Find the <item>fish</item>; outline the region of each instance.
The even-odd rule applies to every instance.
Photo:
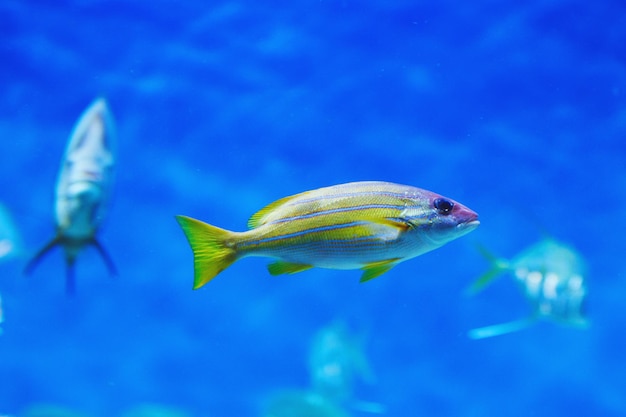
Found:
[[[4,205],[0,204],[0,261],[2,261],[10,259],[20,255],[22,248],[21,237],[17,227],[8,209]]]
[[[269,257],[276,259],[267,266],[271,275],[294,274],[314,267],[332,269],[362,269],[361,282],[366,282],[385,273],[399,263],[431,251],[476,229],[480,223],[476,213],[458,202],[430,191],[411,186],[379,181],[363,181],[330,186],[282,198],[266,206],[252,216],[248,222],[249,230],[242,232],[229,231],[180,214],[176,217],[191,247],[194,258],[194,289],[199,289],[237,260],[249,256]]]
[[[310,417],[348,417],[351,415],[341,407],[316,393],[308,390],[284,390],[284,391],[274,394],[263,413],[263,417],[291,417],[295,416]]]
[[[481,339],[513,332],[527,328],[538,320],[548,320],[584,329],[589,324],[586,315],[586,298],[587,294],[586,279],[587,267],[582,255],[571,246],[552,238],[545,238],[526,249],[510,260],[495,257],[481,247],[481,251],[492,263],[492,268],[472,284],[469,291],[472,295],[481,291],[496,278],[506,272],[511,273],[531,306],[531,312],[528,317],[510,322],[474,329],[469,332],[469,337],[473,339]]]
[[[312,391],[336,404],[349,404],[351,408],[378,414],[383,413],[385,409],[383,405],[373,402],[358,400],[352,398],[355,382],[361,381],[371,385],[375,383],[376,379],[365,353],[363,340],[342,320],[336,320],[328,325],[321,328],[315,336],[310,346],[309,359],[309,372]]]
[[[25,273],[30,274],[41,259],[54,247],[60,246],[64,249],[66,265],[66,292],[71,295],[75,290],[74,267],[77,256],[86,247],[91,246],[95,248],[102,258],[112,276],[118,274],[110,257],[97,238],[97,233],[105,217],[112,188],[115,162],[115,134],[112,115],[105,98],[98,98],[86,109],[77,122],[71,134],[61,165],[56,186],[55,199],[55,212],[56,234],[47,244],[37,252],[25,268]]]
[[[386,406],[375,402],[362,401],[351,398],[356,380],[371,384],[376,381],[364,352],[362,337],[356,334],[345,320],[336,319],[317,331],[311,342],[309,349],[308,365],[310,380],[310,386],[303,390],[284,390],[273,396],[265,413],[265,417],[294,416],[332,416],[340,417],[353,415],[347,411],[358,411],[359,413],[382,414],[386,412]]]
[[[313,389],[321,394],[334,400],[342,400],[351,396],[354,379],[361,379],[369,383],[373,383],[374,377],[364,352],[362,345],[358,339],[350,330],[344,321],[336,321],[320,329],[311,344],[309,358],[309,372]]]

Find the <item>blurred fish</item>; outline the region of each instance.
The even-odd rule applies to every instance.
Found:
[[[52,404],[43,403],[41,404],[30,404],[21,412],[20,417],[87,417],[86,415],[65,407]]]
[[[384,407],[377,403],[356,400],[352,398],[355,383],[358,379],[371,385],[376,381],[365,354],[362,341],[350,330],[344,321],[336,321],[318,331],[311,345],[309,357],[309,368],[312,388],[314,392],[334,403],[339,404],[345,403],[356,409],[376,413],[383,413]]]
[[[5,260],[18,255],[21,251],[22,245],[21,238],[10,213],[1,203],[0,206],[0,259]]]
[[[265,417],[348,417],[349,415],[341,408],[324,397],[314,392],[290,390],[282,392],[271,400],[266,410],[263,415]]]
[[[57,183],[55,204],[56,236],[39,251],[26,267],[25,272],[30,273],[43,256],[58,244],[64,248],[67,267],[66,289],[69,294],[74,292],[74,265],[78,253],[87,246],[95,247],[105,262],[111,274],[116,275],[115,268],[109,256],[96,238],[96,234],[105,214],[112,184],[113,170],[115,159],[113,149],[114,135],[112,117],[105,99],[97,99],[87,109],[80,118],[71,135],[62,163]]]
[[[582,256],[570,246],[552,239],[545,239],[525,250],[511,260],[499,259],[488,253],[483,249],[484,254],[492,261],[492,268],[475,282],[469,290],[474,293],[481,290],[495,278],[504,272],[512,272],[515,279],[520,285],[525,296],[532,306],[532,314],[527,318],[511,322],[475,329],[469,332],[470,338],[479,339],[504,334],[522,329],[532,324],[538,319],[547,319],[574,326],[584,327],[588,324],[584,314],[585,299],[587,292],[585,284],[586,266]]]
[[[459,203],[429,191],[413,187],[384,182],[356,182],[318,189],[283,198],[267,206],[252,216],[248,223],[250,230],[245,232],[231,232],[185,216],[176,216],[194,252],[195,277],[194,289],[200,288],[238,259],[248,256],[264,256],[278,259],[267,268],[272,275],[295,273],[314,267],[337,269],[363,269],[362,283],[386,272],[398,263],[435,249],[475,229],[479,224],[477,214]]]
[[[190,415],[184,411],[180,410],[176,408],[155,403],[141,403],[124,412],[120,417],[190,417]]]
[[[314,390],[327,397],[338,400],[342,400],[351,396],[355,378],[359,378],[371,384],[375,380],[363,350],[362,343],[349,330],[346,324],[342,321],[336,321],[320,330],[316,335],[311,345],[309,357],[309,368],[312,386]]]
[[[4,321],[4,312],[2,304],[2,298],[0,294],[0,326]],[[0,328],[0,336],[3,332],[3,330],[1,326]]]

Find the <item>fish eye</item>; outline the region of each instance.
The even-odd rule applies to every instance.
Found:
[[[454,203],[444,198],[437,198],[434,202],[434,206],[436,210],[437,208],[438,213],[444,215],[448,215],[452,210],[454,206]]]

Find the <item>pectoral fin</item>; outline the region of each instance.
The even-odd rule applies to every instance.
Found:
[[[362,268],[364,271],[362,276],[360,280],[361,283],[368,281],[381,275],[385,273],[395,266],[399,260],[399,258],[394,258],[388,260],[373,262],[367,264]]]
[[[56,236],[55,238],[50,241],[42,248],[38,251],[25,267],[24,272],[25,275],[29,275],[45,255],[50,252],[51,249],[58,245],[61,245],[61,240],[62,240],[60,236]]]
[[[364,222],[360,225],[350,229],[350,232],[358,231],[359,237],[367,237],[383,241],[394,241],[402,234],[412,227],[411,225],[401,219],[391,218],[387,218],[383,219],[378,219]]]
[[[111,276],[117,276],[118,274],[117,270],[112,260],[112,259],[108,253],[100,243],[99,241],[94,238],[94,239],[91,243],[96,249],[100,255],[107,267]]]
[[[273,275],[292,274],[304,271],[312,268],[312,265],[291,263],[283,261],[277,261],[268,265],[268,270],[272,276]]]
[[[386,225],[396,229],[401,232],[404,232],[414,226],[411,223],[404,219],[400,218],[387,218],[381,219],[376,221],[375,223]]]

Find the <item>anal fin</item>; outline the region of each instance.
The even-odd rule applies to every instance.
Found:
[[[304,271],[312,268],[313,265],[292,263],[284,261],[279,260],[268,265],[268,270],[272,276],[273,275],[292,274]]]
[[[361,277],[360,282],[362,283],[368,281],[381,275],[385,273],[395,266],[399,259],[400,258],[395,258],[386,260],[368,263],[362,268],[364,271]]]

